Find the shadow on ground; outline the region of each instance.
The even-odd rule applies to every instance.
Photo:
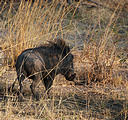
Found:
[[[36,101],[31,98],[31,94],[30,89],[26,89],[25,93],[27,93],[23,102],[19,102],[16,95],[17,91],[17,87],[11,95],[7,90],[9,86],[4,78],[1,78],[0,87],[0,105],[1,109],[0,110],[3,114],[3,115],[7,112],[9,107],[8,106],[8,101],[12,108],[12,113],[15,115],[19,114],[23,116],[29,115],[33,115],[35,118],[39,119],[44,118],[44,117],[46,110],[52,111],[52,113],[57,114],[61,114],[70,116],[74,116],[75,115],[82,119],[91,119],[93,118],[111,120],[127,120],[128,118],[128,105],[127,92],[122,94],[119,93],[121,92],[116,91],[116,96],[112,91],[112,89],[108,91],[108,93],[103,92],[98,92],[95,90],[100,88],[94,88],[94,86],[90,87],[86,86],[74,86],[70,85],[60,86],[53,86],[51,90],[51,97],[49,98],[44,98],[44,93],[43,95],[44,90],[39,88],[42,88],[42,85],[38,88],[40,94],[41,94],[41,98],[40,101]]]

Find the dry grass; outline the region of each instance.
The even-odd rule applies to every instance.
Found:
[[[0,114],[0,118],[4,120],[30,119],[59,120],[90,120],[106,119],[127,120],[128,116],[128,95],[127,66],[128,62],[127,57],[117,57],[119,54],[117,47],[115,40],[121,36],[127,37],[127,33],[120,36],[117,32],[120,24],[126,27],[125,20],[121,23],[120,16],[123,15],[124,8],[128,3],[122,0],[118,3],[113,1],[111,2],[110,11],[108,9],[110,2],[110,0],[106,7],[102,8],[106,4],[97,0],[96,2],[103,5],[102,7],[100,5],[97,9],[89,8],[85,9],[84,5],[92,5],[92,3],[85,2],[81,1],[70,5],[65,2],[67,1],[61,1],[61,5],[59,0],[54,0],[50,3],[40,3],[38,0],[33,3],[29,2],[12,2],[8,3],[4,2],[0,2],[1,9],[0,10],[1,21],[0,22],[1,36],[0,47],[5,55],[4,59],[6,65],[0,68],[0,79],[1,83],[0,92],[0,107],[1,105]],[[61,76],[57,76],[55,80],[54,84],[51,90],[51,98],[46,98],[42,91],[44,91],[44,88],[41,83],[38,88],[37,88],[41,96],[40,102],[34,101],[31,97],[31,93],[29,89],[29,82],[23,83],[26,85],[25,90],[25,97],[23,102],[19,102],[16,95],[10,95],[7,90],[8,87],[16,77],[15,72],[12,71],[16,59],[19,54],[25,49],[43,44],[49,40],[52,40],[57,37],[66,38],[65,36],[70,33],[73,35],[77,33],[79,37],[82,31],[86,33],[84,37],[84,47],[80,51],[76,48],[79,48],[79,44],[74,44],[77,37],[76,34],[72,41],[69,39],[65,39],[68,43],[74,46],[73,53],[75,57],[74,63],[75,65],[75,69],[77,73],[77,77],[76,81],[84,83],[84,86],[75,85],[72,83],[68,82]],[[4,69],[5,67],[10,66],[12,67],[10,71]],[[85,25],[81,26],[76,22],[87,24]],[[125,63],[126,68],[122,67]],[[17,90],[17,85],[15,89]]]
[[[45,43],[48,40],[53,39],[57,37],[58,33],[61,33],[62,38],[63,36],[63,29],[62,22],[67,13],[72,9],[72,6],[70,6],[62,7],[67,4],[64,2],[61,3],[61,5],[57,5],[59,4],[59,1],[54,1],[53,4],[39,3],[39,1],[38,0],[33,4],[30,2],[25,2],[21,1],[18,5],[19,6],[15,12],[14,13],[15,7],[15,3],[13,3],[13,2],[8,5],[8,9],[6,15],[6,21],[4,22],[4,26],[7,30],[6,36],[5,37],[5,41],[4,45],[0,46],[3,48],[3,51],[7,52],[7,56],[11,63],[11,66],[13,66],[17,57],[21,52],[22,51],[27,48],[33,47],[37,45]]]

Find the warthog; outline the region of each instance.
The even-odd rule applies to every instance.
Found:
[[[55,39],[55,41],[53,42],[49,42],[49,44],[38,47],[27,49],[20,54],[17,59],[15,67],[16,67],[17,77],[19,84],[20,89],[19,90],[19,94],[22,95],[23,87],[22,81],[26,78],[32,79],[32,84],[30,85],[31,91],[34,97],[34,98],[39,99],[39,96],[35,89],[38,83],[39,83],[41,79],[45,87],[46,91],[48,91],[53,83],[53,81],[55,77],[57,74],[61,74],[65,76],[66,80],[73,81],[76,75],[74,72],[73,61],[73,55],[71,54],[69,46],[61,39]],[[17,80],[15,80],[11,87],[12,89],[12,91],[16,81]]]

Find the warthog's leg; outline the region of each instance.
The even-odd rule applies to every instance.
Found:
[[[25,78],[26,77],[22,74],[20,75],[18,75],[18,80],[20,88],[18,95],[19,95],[19,99],[22,100],[23,94],[23,87],[22,83]]]
[[[15,84],[18,78],[16,78],[12,85],[8,88],[8,92],[12,92],[14,89]]]
[[[36,98],[36,100],[39,100],[39,95],[35,90],[36,86],[37,86],[41,79],[41,75],[39,74],[33,76],[33,81],[31,85],[30,84],[31,91],[33,95],[34,98]]]
[[[49,76],[47,77],[43,80],[46,91],[46,92],[49,96],[50,87],[51,87],[53,83],[53,79]]]

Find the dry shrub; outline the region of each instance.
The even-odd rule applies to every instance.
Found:
[[[86,84],[90,84],[93,82],[107,84],[109,83],[116,84],[116,81],[118,81],[118,78],[115,82],[113,72],[116,68],[114,67],[117,65],[116,56],[116,46],[114,42],[113,43],[113,38],[115,34],[112,29],[113,29],[115,25],[121,11],[123,6],[119,3],[118,4],[110,18],[108,24],[107,24],[105,29],[102,32],[99,40],[97,40],[94,38],[92,37],[95,37],[95,32],[95,28],[91,31],[88,32],[91,33],[90,41],[93,39],[92,42],[86,43],[88,42],[85,42],[83,51],[79,53],[79,52],[74,53],[76,58],[75,62],[75,66],[77,70],[77,77],[79,82],[78,84],[82,83]],[[95,26],[98,26],[97,23]],[[100,19],[99,20],[100,22]]]
[[[97,46],[88,45],[86,49],[82,52],[80,53],[76,53],[79,54],[79,58],[77,54],[77,58],[75,60],[75,66],[77,70],[77,77],[79,82],[87,84],[91,84],[93,82],[107,82],[108,79],[109,81],[112,76],[113,63],[115,58],[114,59],[114,55],[113,58],[110,58],[110,51],[105,51],[105,55],[104,55],[101,57],[97,56],[97,52],[96,54],[98,48],[97,47]]]

